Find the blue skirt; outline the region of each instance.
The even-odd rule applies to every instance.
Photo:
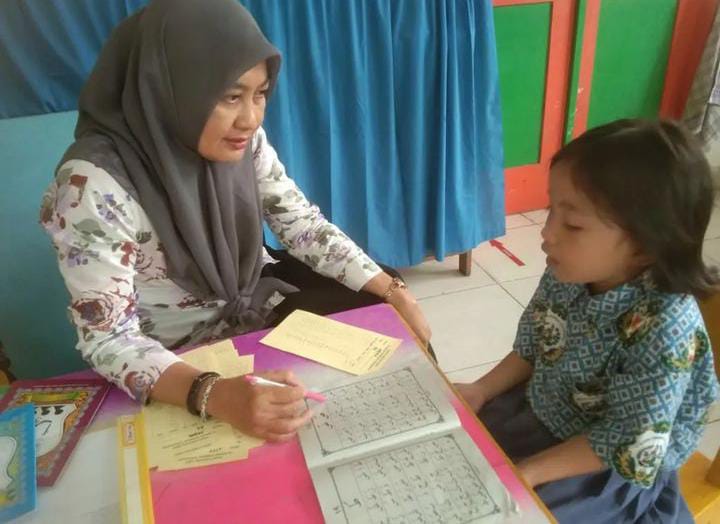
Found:
[[[631,523],[653,524],[662,523],[694,523],[693,518],[681,493],[676,471],[663,471],[659,473],[653,486],[646,490],[628,481],[609,468],[599,472],[575,476],[543,484],[535,488],[538,495],[561,524],[608,524]],[[509,457],[515,462],[560,443],[540,421],[532,411],[525,395],[526,384],[521,384],[486,404],[477,415]]]

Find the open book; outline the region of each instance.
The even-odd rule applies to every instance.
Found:
[[[461,426],[458,416],[448,399],[449,389],[430,363],[422,360],[397,368],[353,379],[323,391],[328,400],[309,425],[300,431],[300,440],[325,519],[327,523],[425,522],[440,523],[483,523],[509,522],[520,518],[518,510],[492,468]]]

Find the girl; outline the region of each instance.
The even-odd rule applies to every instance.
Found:
[[[480,418],[561,523],[693,522],[680,493],[676,471],[695,449],[704,426],[704,416],[719,392],[709,341],[695,298],[709,295],[718,283],[716,273],[704,265],[701,252],[704,234],[711,215],[713,196],[709,167],[698,146],[674,123],[623,120],[588,131],[558,152],[552,160],[549,186],[550,212],[542,234],[548,267],[519,324],[513,351],[490,372],[472,384],[460,384],[458,389]]]
[[[309,417],[302,401],[303,390],[286,371],[272,376],[295,387],[273,388],[251,386],[240,377],[226,379],[194,369],[169,350],[266,327],[299,307],[324,314],[387,300],[394,305],[422,340],[429,341],[430,331],[419,306],[401,281],[384,271],[310,203],[285,172],[262,127],[266,103],[277,80],[281,57],[237,0],[155,0],[118,26],[104,47],[80,97],[75,142],[68,148],[42,204],[41,223],[52,238],[71,298],[69,310],[79,336],[78,348],[95,370],[142,403],[150,399],[186,407],[191,413],[214,416],[252,434],[270,440],[288,440]],[[263,218],[288,249],[277,262],[263,248]]]

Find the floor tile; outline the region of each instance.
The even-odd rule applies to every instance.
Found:
[[[519,302],[524,306],[528,304],[538,286],[541,276],[534,276],[528,278],[505,282],[500,285],[507,291]]]
[[[720,446],[720,422],[716,422],[707,424],[705,431],[700,441],[698,450],[710,459],[714,459]]]
[[[542,239],[540,234],[541,228],[540,224],[509,230],[506,235],[496,239],[507,250],[525,264],[520,267],[508,256],[499,249],[488,242],[481,244],[474,252],[474,261],[498,282],[503,282],[542,275],[546,266],[546,256],[541,249]]]
[[[720,207],[714,206],[712,215],[705,235],[705,239],[715,239],[720,238]]]
[[[496,366],[499,361],[497,361],[467,368],[450,372],[446,374],[451,383],[468,383],[473,382],[487,373]]]
[[[548,215],[549,211],[548,209],[539,209],[541,210],[532,211],[523,213],[524,216],[536,224],[544,225]]]
[[[471,290],[424,299],[419,302],[427,317],[433,332],[432,341],[440,366],[445,372],[449,372],[500,360],[511,350],[522,308],[509,294],[498,285],[492,285]]]
[[[512,229],[525,226],[533,225],[533,222],[529,219],[521,214],[512,215],[506,216],[506,230]]]
[[[458,269],[458,256],[451,256],[440,262],[432,260],[410,268],[406,268],[399,271],[405,280],[414,296],[419,299],[495,284],[492,278],[481,268],[476,265],[473,266],[471,275],[467,276],[460,273]]]
[[[710,408],[708,415],[708,422],[720,421],[720,400],[716,400]]]
[[[711,240],[705,240],[703,247],[703,257],[706,263],[711,265],[720,266],[720,239],[715,239]],[[477,255],[474,257],[477,258]]]

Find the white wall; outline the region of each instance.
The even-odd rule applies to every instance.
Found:
[[[713,169],[713,176],[715,183],[716,187],[720,188],[720,141],[714,141],[708,154],[708,159],[710,164]]]

